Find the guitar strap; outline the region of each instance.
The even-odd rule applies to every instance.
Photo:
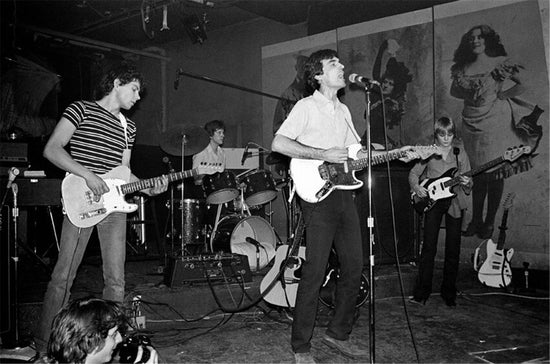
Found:
[[[125,148],[122,154],[122,162],[121,160],[122,165],[128,166],[129,168],[130,164],[130,151],[128,142],[127,127],[127,121],[125,117],[122,113],[119,113],[119,119],[124,131],[125,147]]]

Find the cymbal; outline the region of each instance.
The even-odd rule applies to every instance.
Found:
[[[185,137],[184,150],[185,156],[193,155],[203,150],[209,144],[209,137],[206,131],[201,127],[192,125],[190,126],[186,126],[181,124],[177,124],[167,129],[161,136],[160,146],[162,150],[171,155],[177,156],[181,156],[181,150],[182,138]]]

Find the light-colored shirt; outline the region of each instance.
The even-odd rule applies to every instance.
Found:
[[[193,156],[193,169],[197,168],[201,163],[212,163],[210,164],[221,163],[221,170],[225,170],[226,162],[226,156],[224,150],[219,146],[214,150],[210,144],[200,152],[194,155]],[[199,175],[195,177],[195,185],[202,185],[203,175]]]
[[[308,146],[317,148],[328,149],[335,147],[347,147],[353,144],[359,143],[360,139],[354,127],[349,109],[346,105],[337,100],[334,102],[328,99],[320,91],[315,91],[314,94],[298,101],[291,111],[287,118],[280,127],[276,134],[284,136]]]

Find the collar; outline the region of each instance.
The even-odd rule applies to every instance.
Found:
[[[318,90],[315,90],[315,91],[312,96],[314,100],[321,109],[328,108],[333,112],[340,107],[341,103],[337,97],[335,101],[330,100],[323,94]]]

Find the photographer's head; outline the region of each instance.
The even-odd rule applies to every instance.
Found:
[[[60,363],[106,363],[110,361],[116,347],[122,340],[122,335],[126,328],[125,316],[117,303],[95,298],[87,298],[73,301],[59,312],[54,319],[48,346],[48,357]]]

